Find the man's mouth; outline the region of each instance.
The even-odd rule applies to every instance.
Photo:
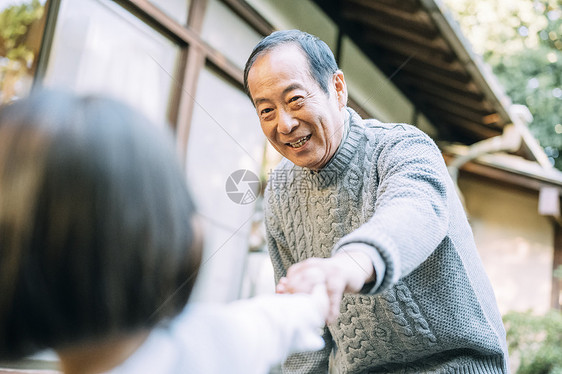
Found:
[[[285,143],[288,145],[293,148],[299,148],[303,146],[311,137],[311,133],[310,135],[304,137],[295,142],[291,143]]]

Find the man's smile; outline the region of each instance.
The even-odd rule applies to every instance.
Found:
[[[299,148],[303,146],[311,137],[312,134],[309,134],[309,135],[302,138],[301,138],[295,142],[291,143],[284,143],[287,145],[293,148]]]

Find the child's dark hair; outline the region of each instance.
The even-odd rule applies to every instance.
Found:
[[[185,305],[191,292],[200,264],[201,248],[193,230],[194,208],[174,147],[171,135],[128,107],[114,100],[91,96],[83,97],[61,92],[43,92],[0,108],[0,358],[18,358],[44,348],[59,348],[85,341],[126,334],[150,328],[163,319],[177,314]]]

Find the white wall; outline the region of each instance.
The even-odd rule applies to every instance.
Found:
[[[317,5],[310,1],[306,0],[245,0],[249,4],[274,26],[277,30],[290,29],[298,29],[307,32],[316,36],[325,42],[334,51],[336,47],[338,29],[335,24]]]
[[[537,313],[544,313],[549,309],[550,303],[553,252],[554,228],[549,219],[538,214],[538,194],[508,188],[485,181],[462,176],[459,180],[460,188],[464,195],[471,225],[474,233],[477,246],[495,291],[500,310],[503,314],[510,310],[523,311],[530,309]]]

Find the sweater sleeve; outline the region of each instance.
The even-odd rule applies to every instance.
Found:
[[[367,191],[369,200],[374,203],[374,212],[371,218],[356,230],[345,236],[334,246],[334,252],[344,249],[359,248],[370,248],[377,279],[371,290],[365,290],[370,293],[382,292],[407,275],[427,259],[445,237],[449,223],[447,196],[450,191],[448,184],[448,174],[442,157],[436,145],[427,135],[416,129],[399,125],[390,131],[378,142],[369,158],[375,165],[371,166],[371,178],[376,178],[379,183],[372,183],[372,189]]]

